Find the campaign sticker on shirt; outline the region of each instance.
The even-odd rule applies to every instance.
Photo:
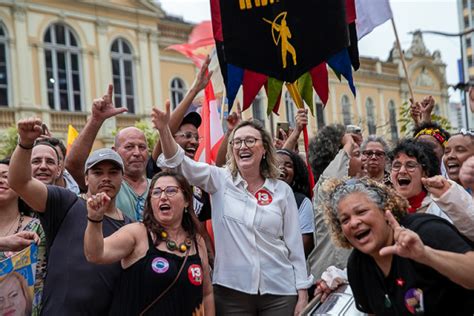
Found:
[[[263,206],[265,206],[271,204],[272,200],[272,198],[271,193],[264,189],[260,189],[255,193],[255,197],[257,200],[258,205]]]
[[[193,186],[193,192],[194,196],[198,199],[202,199],[202,195],[203,195],[202,191],[199,187]]]
[[[189,266],[188,271],[188,278],[191,283],[196,286],[198,286],[202,284],[203,275],[201,266],[197,264],[193,264]]]
[[[169,267],[169,263],[166,259],[161,257],[156,257],[158,258],[153,259],[152,264],[151,263],[152,268],[155,273],[164,273],[168,271]]]
[[[416,315],[424,313],[423,292],[421,289],[417,288],[413,288],[408,290],[405,294],[404,299],[405,297],[405,305],[408,310],[413,314],[417,314]]]

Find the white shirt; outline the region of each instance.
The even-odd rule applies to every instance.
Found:
[[[271,194],[272,200],[270,204],[262,206],[257,203],[257,199],[247,191],[247,183],[239,174],[234,179],[229,170],[194,161],[184,155],[183,149],[179,147],[173,158],[167,159],[161,154],[157,162],[158,166],[177,169],[193,185],[200,187],[210,194],[212,206],[212,221],[215,239],[216,254],[213,278],[213,283],[250,294],[296,295],[298,289],[308,289],[314,281],[312,275],[308,277],[298,217],[298,211],[293,192],[285,182],[274,179],[266,179],[262,188]]]

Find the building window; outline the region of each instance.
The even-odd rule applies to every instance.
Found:
[[[179,103],[183,100],[186,93],[186,90],[185,85],[183,80],[177,77],[172,79],[171,84],[170,91],[171,89],[171,105],[173,110],[176,108]]]
[[[285,104],[287,120],[288,120],[290,126],[293,127],[295,126],[295,108],[296,106],[289,92],[287,91],[286,90],[285,97]]]
[[[7,50],[8,44],[6,31],[3,25],[0,22],[0,107],[8,107],[9,103],[9,76],[8,78],[9,70],[9,64],[7,58],[8,58],[7,54]]]
[[[351,113],[351,105],[349,99],[350,98],[346,95],[345,94],[342,98],[341,104],[342,108],[343,123],[344,125],[348,125],[352,124]]]
[[[128,109],[128,113],[135,113],[135,104],[134,81],[133,56],[130,46],[124,39],[118,38],[113,43],[111,49],[112,72],[114,88],[114,101],[116,107],[125,107]]]
[[[466,48],[470,48],[471,46],[471,38],[466,38]]]
[[[314,100],[315,107],[315,111],[314,111],[316,114],[317,126],[318,130],[324,127],[325,125],[324,109],[324,105],[318,95],[315,95],[315,102]]]
[[[464,19],[464,27],[467,28],[469,27],[469,16],[465,16]]]
[[[81,71],[80,48],[71,28],[61,23],[57,23],[49,26],[44,36],[45,49],[46,71],[48,99],[48,103],[51,109],[63,111],[82,111],[81,84]]]
[[[397,118],[396,107],[394,101],[390,101],[389,104],[389,116],[390,130],[391,138],[392,142],[396,142],[398,139],[398,135]]]
[[[265,125],[265,111],[263,101],[264,98],[261,92],[259,92],[256,97],[252,103],[252,111],[253,119],[257,120],[261,122],[264,127]]]
[[[473,67],[473,56],[471,55],[467,55],[468,67]]]
[[[368,131],[369,135],[375,135],[376,133],[375,114],[375,108],[373,100],[370,98],[369,97],[366,101],[366,109],[367,121]]]

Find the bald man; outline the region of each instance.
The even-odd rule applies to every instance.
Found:
[[[137,221],[142,219],[142,213],[149,186],[150,180],[146,176],[146,164],[148,157],[148,149],[145,135],[142,131],[134,127],[128,127],[119,131],[116,136],[113,149],[119,154],[123,161],[124,165],[124,172],[122,184],[120,191],[117,196],[116,205],[123,213],[133,220]],[[113,103],[113,86],[109,85],[107,93],[101,98],[95,99],[92,106],[92,115],[88,120],[84,128],[76,139],[66,160],[66,168],[78,183],[82,192],[87,190],[84,180],[84,175],[82,172],[82,167],[87,159],[99,130],[105,121],[107,119],[127,111],[127,108],[116,108]]]

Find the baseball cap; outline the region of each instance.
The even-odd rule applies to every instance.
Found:
[[[122,159],[117,152],[111,149],[107,148],[103,148],[95,151],[89,156],[85,164],[85,168],[84,172],[86,173],[89,169],[101,162],[105,161],[109,161],[117,165],[121,168],[122,172],[124,168]]]
[[[183,119],[181,123],[181,125],[187,124],[191,124],[198,128],[200,127],[202,120],[200,115],[196,112],[189,112]]]

